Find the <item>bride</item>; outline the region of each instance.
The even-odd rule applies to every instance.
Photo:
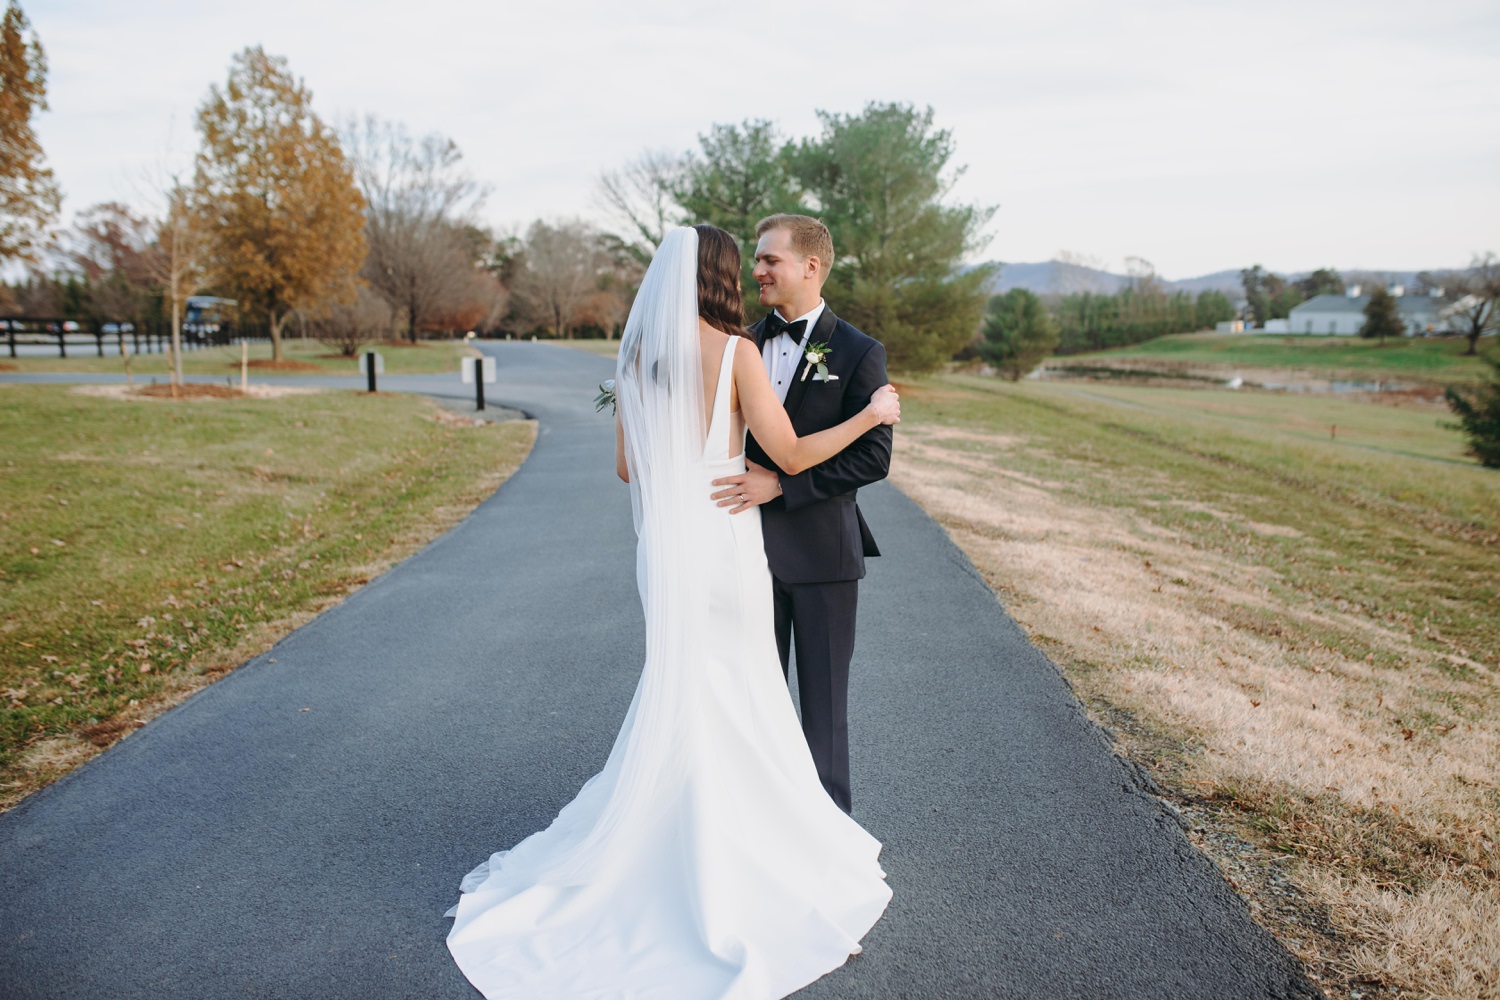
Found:
[[[747,425],[781,469],[794,472],[825,461],[875,425],[899,421],[899,403],[891,385],[878,390],[864,410],[839,426],[798,439],[772,387],[755,344],[743,334],[738,250],[729,234],[708,225],[668,233],[648,269],[623,333],[617,368],[617,468],[630,487],[638,544],[637,579],[646,621],[646,659],[638,687],[607,762],[547,828],[490,857],[463,880],[447,945],[462,971],[488,999],[771,1000],[788,995],[843,964],[892,897],[877,859],[881,845],[832,802],[822,787],[785,686],[773,633],[772,592],[756,507],[734,517],[710,501],[711,480],[744,470],[743,446]]]

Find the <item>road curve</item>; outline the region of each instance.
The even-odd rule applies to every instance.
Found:
[[[540,419],[537,447],[518,473],[460,525],[282,642],[0,818],[0,996],[7,998],[475,998],[443,945],[459,877],[481,858],[545,825],[605,758],[636,681],[643,653],[627,492],[613,477],[611,425],[590,404],[613,362],[550,344],[487,344],[501,375],[489,396]],[[850,718],[856,817],[881,839],[895,901],[848,965],[798,994],[799,998],[1271,998],[1319,996],[1287,952],[1249,919],[1245,906],[1085,716],[1056,669],[1030,644],[944,532],[899,492],[883,484],[862,493],[861,504],[886,556],[873,562],[863,589]],[[466,397],[455,376],[386,377],[381,388]]]

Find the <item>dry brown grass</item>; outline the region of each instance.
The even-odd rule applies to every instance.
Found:
[[[1268,518],[1264,503],[1237,505],[1232,493],[1214,496],[1165,462],[1114,467],[1089,458],[1099,447],[1057,448],[1050,431],[1017,433],[1002,421],[958,418],[952,404],[961,401],[951,383],[916,388],[917,405],[899,433],[892,480],[939,520],[1002,597],[1007,609],[1066,672],[1084,700],[1199,823],[1235,835],[1226,840],[1207,829],[1195,838],[1251,898],[1253,911],[1342,996],[1401,995],[1472,1000],[1500,996],[1500,714],[1494,649],[1472,650],[1436,634],[1437,628],[1371,609],[1367,600],[1310,600],[1308,582],[1259,554],[1322,548],[1302,512]],[[1298,905],[1288,906],[1280,886],[1287,856]]]
[[[246,395],[239,390],[228,386],[197,383],[186,383],[179,386],[167,384],[151,384],[136,388],[134,395],[142,397],[161,399],[236,399]]]
[[[325,369],[320,365],[312,362],[293,360],[252,359],[245,362],[245,366],[252,370],[278,372],[284,373],[293,372],[321,372]],[[232,370],[240,369],[240,363],[231,362],[223,366]]]
[[[199,401],[241,399],[245,398],[266,399],[322,392],[318,387],[294,387],[253,384],[241,389],[236,386],[222,386],[211,383],[189,383],[178,386],[175,393],[169,383],[127,384],[84,384],[70,387],[74,394],[122,400],[151,401]]]

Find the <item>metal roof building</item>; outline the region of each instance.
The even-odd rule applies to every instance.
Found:
[[[1320,294],[1290,310],[1288,324],[1290,333],[1325,335],[1357,335],[1365,319],[1363,311],[1370,299],[1369,295],[1353,294]],[[1447,321],[1440,316],[1441,302],[1429,296],[1421,295],[1407,296],[1396,291],[1395,295],[1399,313],[1410,336],[1447,330]],[[1357,285],[1351,291],[1359,291]]]

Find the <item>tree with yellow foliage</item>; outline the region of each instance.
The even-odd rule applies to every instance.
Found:
[[[316,303],[353,301],[357,273],[365,257],[363,200],[336,136],[311,110],[311,92],[288,72],[285,58],[269,56],[257,45],[234,57],[225,89],[213,85],[197,116],[202,142],[196,161],[195,199],[202,213],[211,283],[233,290],[243,306],[263,311],[268,318],[275,360],[282,360],[281,325],[291,310]]]
[[[33,113],[46,109],[46,60],[42,47],[16,0],[10,0],[0,21],[0,262],[16,259],[32,259],[42,231],[58,214],[61,197],[31,124]]]

